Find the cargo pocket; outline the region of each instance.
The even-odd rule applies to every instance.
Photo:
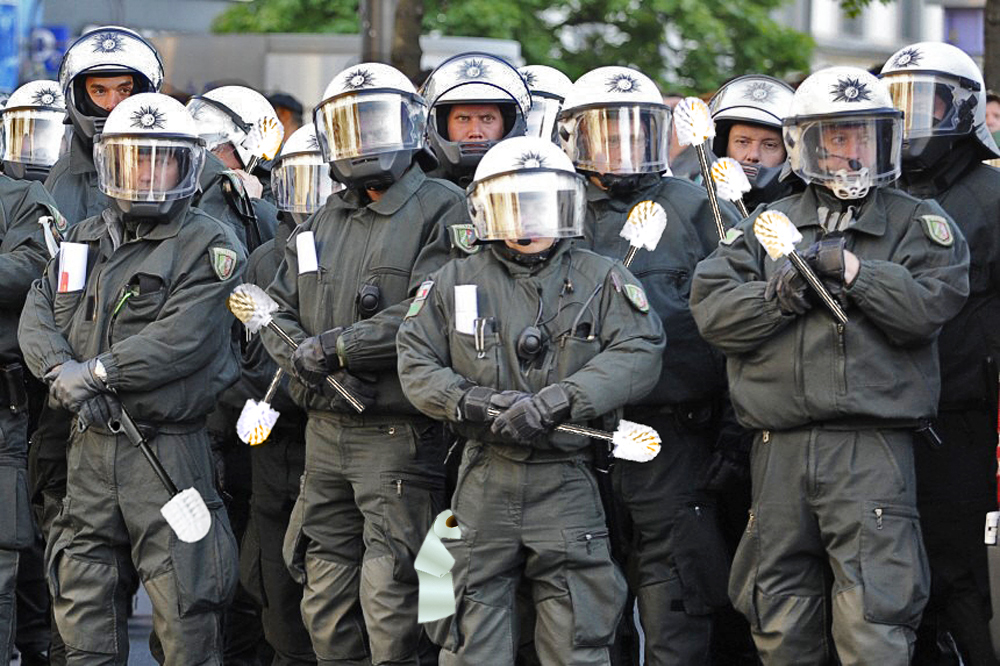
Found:
[[[606,529],[594,529],[579,528],[563,530],[566,552],[566,569],[565,574],[573,617],[573,646],[611,646],[626,600],[627,590],[624,576],[612,559],[610,552],[608,533]]]
[[[728,605],[727,586],[729,564],[714,503],[706,501],[689,501],[680,507],[670,534],[670,548],[681,583],[685,610],[689,615],[705,615]]]
[[[300,486],[299,493],[290,516],[289,523],[285,533],[282,549],[282,557],[292,579],[300,585],[306,583],[305,556],[309,540],[303,530],[305,508],[304,493],[304,487],[307,472],[304,472],[300,480]]]
[[[221,499],[205,501],[212,518],[212,525],[207,535],[196,543],[185,543],[171,533],[170,551],[179,607],[180,617],[223,608],[232,597],[238,579],[238,562],[235,538],[230,528]]]
[[[419,549],[436,516],[444,507],[444,480],[407,472],[382,472],[381,476],[383,528],[387,546],[393,558],[393,579],[397,581],[417,585],[418,579],[413,564]]]
[[[266,608],[267,602],[263,581],[261,561],[261,551],[260,540],[256,522],[252,514],[247,525],[239,551],[239,575],[240,583],[252,599],[260,606]]]
[[[861,531],[860,560],[863,595],[864,618],[869,622],[908,626],[915,629],[928,596],[930,578],[928,562],[923,546],[918,514],[914,507],[876,502],[866,502]]]
[[[7,490],[5,500],[0,506],[0,549],[19,550],[29,547],[33,543],[35,532],[32,520],[30,500],[26,475],[26,470],[13,467],[0,467],[0,488]]]
[[[72,540],[72,531],[62,524],[62,519],[69,516],[70,506],[70,497],[63,497],[61,510],[49,532],[44,555],[44,564],[47,575],[46,577],[51,598],[56,598],[60,595],[59,563],[63,552]]]
[[[761,624],[755,601],[755,594],[758,577],[760,560],[759,529],[756,512],[751,509],[746,528],[735,554],[729,578],[728,595],[735,609],[746,618],[754,631],[760,631]]]
[[[53,304],[53,315],[54,323],[62,333],[66,334],[84,294],[83,290],[68,292],[59,292],[54,295]]]

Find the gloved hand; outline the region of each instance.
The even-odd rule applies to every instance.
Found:
[[[459,420],[470,422],[485,423],[494,419],[487,411],[492,408],[502,412],[518,401],[532,397],[532,394],[518,391],[507,391],[499,392],[487,387],[476,386],[468,390],[459,401],[458,409],[459,413]]]
[[[306,383],[315,388],[325,383],[325,377],[341,367],[339,356],[337,352],[337,341],[344,328],[338,327],[318,335],[310,337],[301,342],[292,355],[292,361],[296,374]]]
[[[96,395],[107,391],[105,384],[95,375],[96,359],[91,359],[82,363],[70,359],[51,371],[43,378],[49,385],[50,395],[64,408],[74,413],[78,412],[82,403]]]
[[[804,258],[832,295],[842,306],[846,306],[845,279],[845,238],[840,235],[831,235],[813,243],[802,256]]]
[[[81,403],[78,415],[78,426],[81,431],[92,425],[105,426],[111,421],[118,419],[121,413],[120,403],[115,396],[110,393],[100,393]]]
[[[802,315],[812,308],[812,303],[808,297],[807,292],[810,288],[806,280],[798,271],[790,260],[786,259],[781,267],[771,276],[766,285],[764,295],[765,300],[769,301],[777,298],[779,308],[784,315]]]
[[[346,389],[367,409],[376,404],[377,394],[374,378],[359,377],[344,370],[339,370],[331,375]],[[324,380],[322,389],[324,394],[332,400],[332,406],[334,410],[353,414],[358,414],[352,405]]]
[[[491,429],[493,433],[522,444],[529,445],[546,434],[570,415],[570,398],[563,388],[557,384],[547,386],[530,398],[517,400],[494,419]]]

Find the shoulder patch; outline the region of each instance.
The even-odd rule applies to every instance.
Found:
[[[69,225],[67,220],[58,210],[55,206],[46,203],[42,205],[49,211],[53,220],[53,225],[55,229],[61,233],[66,231]]]
[[[729,228],[724,237],[720,240],[720,244],[728,246],[731,245],[739,238],[743,235],[743,230],[736,228]]]
[[[211,264],[213,269],[220,281],[228,280],[234,274],[237,262],[237,254],[233,249],[218,247],[211,247],[209,250]]]
[[[421,284],[409,308],[404,317],[404,319],[417,315],[421,310],[423,305],[430,293],[434,283],[433,281],[429,280]]]
[[[941,216],[935,215],[925,215],[920,218],[925,234],[935,243],[945,247],[951,247],[954,242],[954,236],[947,220]]]
[[[630,304],[638,311],[644,314],[648,313],[649,309],[648,299],[643,288],[637,285],[629,284],[624,285],[624,293]]]
[[[472,224],[457,224],[450,227],[452,246],[460,249],[467,254],[474,254],[480,250],[481,246],[475,244],[477,239],[475,230]]]

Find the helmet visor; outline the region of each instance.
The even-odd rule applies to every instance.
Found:
[[[560,135],[564,149],[578,169],[603,174],[623,175],[664,172],[668,167],[670,109],[664,106],[631,105],[627,106],[607,106],[577,109],[560,119]]]
[[[966,134],[973,130],[974,113],[977,102],[975,91],[960,86],[957,82],[931,74],[919,74],[893,73],[885,78],[895,108],[904,112],[903,135],[905,139]]]
[[[426,118],[426,107],[421,99],[413,95],[390,92],[375,92],[371,93],[342,95],[325,101],[316,109],[314,117],[318,139],[324,158],[329,162],[404,150],[417,150],[422,147]]]
[[[860,177],[871,186],[878,187],[887,184],[898,178],[900,171],[901,138],[900,133],[901,121],[897,115],[843,118],[831,118],[802,121],[795,127],[802,139],[789,141],[790,128],[786,128],[786,143],[792,151],[798,152],[797,159],[793,159],[793,166],[797,164],[796,173],[805,180],[827,185],[834,182]]]
[[[236,146],[245,138],[246,132],[237,126],[234,120],[230,116],[210,102],[197,98],[191,100],[187,105],[187,109],[196,123],[199,135],[206,143],[206,148],[210,151],[225,143],[231,143]]]
[[[189,197],[195,192],[205,157],[203,148],[189,141],[165,138],[111,136],[101,138],[94,146],[94,157],[101,191],[111,198],[136,202],[160,202]]]
[[[555,137],[554,133],[556,122],[556,118],[561,108],[561,102],[555,98],[533,95],[531,108],[526,117],[527,130],[526,136],[536,136],[547,139]]]
[[[499,174],[476,182],[469,187],[468,206],[478,239],[486,241],[503,240],[574,237],[581,236],[586,208],[585,184],[582,176],[564,171],[552,171],[546,170],[522,171]]]
[[[64,141],[68,127],[63,122],[66,113],[57,110],[21,108],[4,112],[2,116],[3,133],[4,137],[2,159],[6,161],[46,167],[54,165],[64,148]]]
[[[272,172],[272,185],[276,206],[283,211],[311,214],[323,206],[328,197],[335,192],[343,190],[344,186],[330,178],[329,167],[318,154],[301,154],[282,158]]]

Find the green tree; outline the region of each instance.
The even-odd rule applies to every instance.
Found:
[[[762,72],[778,76],[807,71],[812,45],[810,37],[775,23],[770,14],[787,0],[745,0],[735,3],[730,0],[521,0],[512,3],[493,0],[423,0],[423,32],[434,34],[519,40],[526,62],[555,66],[573,78],[598,65],[611,64],[634,66],[652,77],[664,88],[691,95],[712,92],[728,78],[751,72]],[[357,32],[357,3],[349,0],[255,0],[249,4],[235,6],[218,17],[213,29],[222,32]]]

